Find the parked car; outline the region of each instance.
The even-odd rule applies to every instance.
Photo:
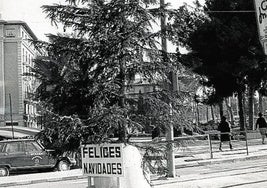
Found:
[[[8,176],[10,171],[21,170],[32,170],[47,169],[51,169],[55,168],[60,171],[69,170],[71,166],[75,165],[76,163],[75,159],[68,157],[55,157],[51,154],[53,150],[48,150],[43,147],[39,142],[33,139],[13,139],[11,140],[6,140],[0,141],[0,176]]]

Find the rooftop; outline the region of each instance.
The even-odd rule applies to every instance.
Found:
[[[0,19],[0,24],[7,25],[19,25],[23,26],[33,39],[34,40],[38,40],[38,39],[31,29],[30,28],[26,22],[18,20],[8,20],[10,21],[1,20],[1,16]]]

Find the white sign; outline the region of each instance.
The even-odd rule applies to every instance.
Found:
[[[264,42],[266,42],[267,40],[267,0],[255,0],[255,4],[256,16],[258,28],[259,37],[260,41],[264,48],[265,53],[267,56]]]
[[[93,144],[95,145],[89,144],[91,145],[84,144],[86,145],[82,145],[81,149],[82,161],[82,168],[83,174],[86,174],[92,176],[113,177],[120,177],[124,176],[123,159],[123,144],[107,144],[99,145]]]

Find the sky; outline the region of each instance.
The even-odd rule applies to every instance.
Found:
[[[46,16],[42,11],[41,6],[44,5],[51,5],[54,3],[64,3],[64,0],[0,0],[0,12],[1,16],[0,20],[20,20],[26,22],[35,34],[36,35],[38,39],[42,40],[47,41],[47,37],[44,35],[50,33],[56,34],[57,32],[61,32],[63,31],[59,29],[54,26],[52,26],[50,20],[46,18]],[[168,2],[175,8],[180,6],[185,2],[190,4],[193,0],[165,0],[166,4]]]

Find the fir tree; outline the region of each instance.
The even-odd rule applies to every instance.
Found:
[[[36,66],[33,70],[40,81],[40,85],[37,91],[37,97],[42,103],[44,108],[50,112],[44,127],[41,137],[48,142],[58,146],[62,150],[73,150],[78,148],[78,141],[84,141],[94,143],[110,141],[110,137],[119,136],[120,141],[126,142],[132,130],[141,130],[152,123],[156,126],[160,126],[163,130],[171,124],[178,126],[187,125],[188,121],[184,117],[188,108],[183,108],[188,104],[182,95],[178,95],[165,86],[168,81],[169,72],[176,70],[175,60],[173,54],[163,54],[159,41],[161,31],[155,32],[153,25],[158,24],[158,18],[163,12],[159,9],[150,7],[158,7],[157,1],[151,0],[134,1],[130,0],[83,0],[79,1],[69,0],[67,5],[50,5],[43,6],[43,10],[55,25],[63,26],[66,32],[65,34],[49,35],[50,42],[35,41],[35,45],[46,50],[46,56],[35,59]],[[159,86],[152,92],[142,94],[142,110],[140,110],[140,98],[127,98],[124,91],[130,86],[136,74],[149,83]],[[70,125],[71,120],[76,118],[82,120]],[[76,139],[72,136],[72,132],[76,135]]]

